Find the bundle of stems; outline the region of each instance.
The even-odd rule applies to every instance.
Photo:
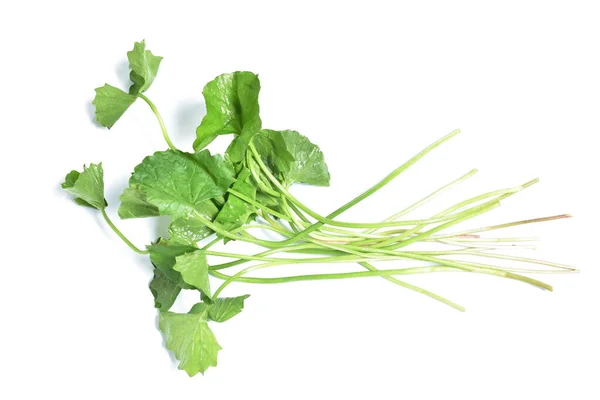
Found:
[[[577,272],[576,268],[548,261],[496,253],[495,251],[516,248],[535,248],[528,243],[538,239],[523,237],[483,237],[480,233],[522,225],[572,217],[566,214],[523,220],[451,233],[447,233],[449,228],[493,210],[505,199],[537,183],[537,178],[518,186],[484,193],[459,202],[425,219],[401,219],[444,192],[476,174],[477,170],[473,169],[411,205],[379,222],[372,223],[343,221],[338,219],[341,214],[377,192],[434,149],[458,134],[461,130],[455,130],[427,147],[393,171],[376,184],[326,216],[322,216],[292,195],[289,190],[289,183],[277,179],[251,143],[244,164],[251,172],[259,189],[280,200],[280,211],[276,211],[231,188],[227,192],[255,207],[259,220],[231,231],[225,230],[199,213],[192,216],[213,231],[215,237],[201,248],[208,256],[224,257],[233,260],[209,267],[209,274],[224,281],[214,294],[215,298],[232,282],[269,284],[316,280],[328,280],[373,277],[381,277],[397,285],[423,294],[461,311],[465,308],[425,289],[400,280],[395,276],[403,275],[459,271],[491,275],[516,280],[547,290],[552,290],[552,286],[522,274]],[[356,263],[366,270],[357,272],[326,273],[273,277],[253,277],[248,274],[258,270],[292,264],[326,264],[331,263]],[[210,250],[213,246],[224,240],[246,242],[261,246],[267,250],[252,255]],[[372,263],[397,260],[425,262],[425,266],[385,269],[376,268]],[[176,149],[154,104],[144,96],[158,120],[164,137],[171,148]],[[516,263],[540,265],[546,268],[524,268],[513,265],[507,267],[490,264],[489,259],[507,260]],[[408,246],[423,242],[440,244],[440,250],[408,250]],[[282,240],[268,240],[252,234],[252,230],[269,230],[281,236]],[[138,249],[120,233],[104,212],[106,221],[128,245],[138,253],[144,254],[148,251]],[[222,270],[253,262],[260,262],[246,267],[233,274],[226,274]],[[283,253],[304,253],[315,257],[292,258],[279,257]],[[481,258],[485,263],[456,259],[456,255]]]

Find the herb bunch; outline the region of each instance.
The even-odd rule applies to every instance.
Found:
[[[97,89],[94,101],[96,120],[109,130],[138,98],[147,103],[156,117],[169,149],[151,154],[134,168],[129,184],[120,197],[119,217],[125,219],[170,215],[169,236],[140,249],[122,234],[107,215],[102,164],[91,164],[68,174],[62,187],[74,196],[76,204],[97,209],[111,229],[135,252],[148,255],[154,268],[154,276],[149,286],[159,313],[159,327],[166,339],[166,345],[180,362],[178,367],[192,376],[217,364],[217,354],[221,348],[209,326],[209,322],[224,322],[241,312],[248,295],[221,297],[223,290],[232,283],[274,284],[300,281],[380,277],[394,284],[423,294],[462,311],[462,307],[436,294],[398,279],[402,275],[455,271],[485,274],[521,281],[551,291],[551,286],[522,274],[572,272],[574,268],[555,263],[497,253],[507,245],[518,246],[529,238],[481,237],[481,233],[514,226],[569,217],[565,214],[448,233],[449,228],[494,209],[500,202],[537,182],[533,180],[519,186],[486,193],[464,200],[425,219],[401,219],[440,194],[477,173],[474,169],[383,221],[367,223],[347,221],[337,218],[345,211],[372,195],[437,147],[458,134],[456,130],[427,147],[366,191],[327,215],[320,215],[291,194],[289,188],[295,184],[329,186],[330,176],[322,151],[306,137],[293,130],[277,131],[262,128],[258,102],[260,83],[256,74],[249,72],[236,72],[220,75],[206,85],[203,91],[207,112],[197,129],[192,154],[176,148],[155,105],[145,94],[156,77],[162,58],[151,53],[141,41],[128,54],[131,84],[127,92],[107,84]],[[331,263],[358,263],[365,271],[270,277],[253,277],[253,271],[290,264],[316,264],[325,266]],[[181,290],[198,290],[200,301],[186,313],[169,312]],[[247,242],[263,247],[264,251],[252,255],[212,250],[219,241],[235,248],[235,242]],[[231,135],[232,140],[224,155],[212,154],[206,148],[218,135]],[[415,261],[420,265],[394,269],[380,269],[374,265],[395,260]],[[489,263],[490,259],[542,265],[542,269],[498,266]],[[424,242],[440,244],[437,250],[410,250],[410,245]],[[277,240],[263,239],[254,233],[268,230],[279,236]],[[227,258],[227,262],[209,265],[207,255]],[[223,281],[215,291],[211,289],[210,275]],[[483,261],[465,261],[459,257],[477,257]]]

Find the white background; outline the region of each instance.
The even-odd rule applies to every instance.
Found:
[[[600,134],[599,12],[595,1],[407,2],[176,2],[41,2],[21,1],[0,5],[0,64],[2,209],[3,214],[0,340],[0,397],[5,399],[210,398],[287,399],[305,398],[452,399],[599,399],[600,348],[597,232],[598,138]],[[147,259],[132,253],[105,226],[93,211],[77,207],[58,187],[68,170],[103,160],[109,212],[132,241],[142,246],[164,231],[165,221],[117,221],[117,200],[134,166],[147,154],[166,148],[153,115],[140,100],[109,132],[91,123],[93,89],[107,82],[124,88],[127,78],[126,51],[144,37],[153,53],[164,56],[156,82],[147,93],[159,108],[177,145],[190,150],[195,128],[204,114],[201,87],[219,73],[246,69],[260,73],[262,126],[274,129],[296,129],[321,146],[332,174],[332,186],[324,189],[296,188],[295,194],[324,214],[356,195],[431,142],[459,126],[464,132],[345,216],[346,220],[377,220],[402,208],[476,166],[480,173],[431,205],[431,212],[483,191],[513,186],[539,176],[540,183],[509,200],[472,226],[571,212],[576,218],[501,232],[505,236],[544,236],[536,252],[527,255],[578,266],[581,274],[536,276],[555,286],[553,293],[503,279],[457,273],[408,279],[468,307],[465,314],[379,279],[291,284],[272,286],[231,285],[225,294],[251,294],[242,315],[213,328],[223,349],[216,367],[192,379],[179,370],[163,346],[147,284],[152,274]]]

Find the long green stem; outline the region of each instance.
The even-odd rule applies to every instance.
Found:
[[[515,237],[493,238],[467,238],[455,237],[451,240],[455,242],[476,243],[501,242],[528,242],[537,241],[540,239],[537,237]]]
[[[158,110],[148,97],[141,93],[137,95],[144,100],[149,106],[155,115],[159,123],[162,133],[164,139],[168,145],[172,150],[178,150],[171,140],[168,134],[166,127],[162,118]]]
[[[397,219],[402,216],[407,214],[416,209],[420,207],[424,204],[430,201],[439,195],[443,192],[473,176],[478,172],[477,169],[472,169],[472,170],[455,180],[447,184],[420,200],[416,202],[408,207],[385,219],[382,222],[392,221]],[[376,231],[376,228],[372,228],[370,229],[363,232],[365,233],[372,233]]]
[[[459,270],[452,268],[441,266],[426,266],[412,268],[369,271],[349,272],[341,273],[315,274],[291,276],[267,278],[245,277],[241,276],[237,277],[224,274],[217,271],[210,271],[210,274],[220,279],[228,280],[232,278],[235,281],[244,283],[267,284],[285,283],[302,281],[325,280],[329,280],[353,278],[400,275],[404,275],[437,272],[454,272]],[[215,298],[218,290],[219,294],[224,288],[222,285],[213,295]],[[277,263],[268,263],[270,267]]]
[[[392,276],[381,275],[383,278],[391,282],[400,286],[414,291],[425,295],[443,303],[463,312],[465,311],[465,308],[445,298],[427,290],[400,280]],[[370,271],[381,271],[371,265],[367,262],[360,262],[359,264],[365,268]]]
[[[441,238],[449,238],[456,235],[464,235],[494,230],[527,224],[542,222],[551,221],[566,218],[570,218],[573,216],[569,214],[562,214],[560,215],[524,220],[516,221],[508,223],[496,225],[480,228],[462,231],[449,235],[441,236]]]
[[[378,239],[385,238],[385,235],[375,234],[367,234],[363,232],[340,228],[333,227],[325,225],[321,227],[320,226],[319,230],[324,233],[326,232],[331,233],[348,238],[349,237],[355,238],[370,239]],[[283,209],[287,212],[289,218],[293,218],[294,214],[298,216],[302,221],[298,221],[302,228],[303,229],[313,224],[312,223],[294,204],[289,204],[283,197],[282,202]]]
[[[573,267],[566,265],[543,260],[522,257],[512,256],[501,254],[490,253],[484,252],[462,251],[457,251],[448,255],[461,254],[472,254],[478,257],[491,258],[514,261],[532,264],[544,265],[559,269],[564,270],[571,272],[577,271],[577,269]]]
[[[381,256],[374,259],[371,257],[358,257],[354,255],[333,256],[327,257],[295,258],[272,258],[263,256],[255,255],[234,254],[232,253],[220,252],[207,250],[205,253],[208,255],[229,258],[235,258],[243,260],[251,261],[278,262],[290,264],[331,263],[356,263],[370,260],[374,261],[391,260],[397,259],[395,257],[387,256]]]
[[[279,283],[306,280],[325,280],[354,278],[378,276],[388,280],[398,285],[425,295],[452,307],[460,311],[465,311],[464,307],[427,290],[394,278],[392,275],[399,275],[434,272],[446,271],[445,267],[434,266],[386,270],[379,270],[366,262],[358,263],[369,271],[361,272],[335,273],[304,275],[280,278],[242,278],[247,273],[256,270],[283,264],[275,261],[262,264],[247,268],[231,276],[211,272],[216,276],[226,281],[215,291],[214,296],[216,297],[231,283],[235,281],[258,283]]]
[[[142,250],[138,248],[129,240],[127,238],[114,224],[110,219],[107,214],[104,208],[100,210],[103,217],[106,222],[115,233],[134,251],[139,254],[148,254],[148,250]]]
[[[305,277],[311,277],[303,280],[319,280],[355,278],[364,277],[377,276],[384,277],[393,275],[412,274],[416,273],[433,272],[440,271],[431,266],[425,267],[382,270],[378,270],[368,264],[369,271],[359,272],[335,273],[322,274],[302,275]],[[235,281],[241,281],[242,276],[252,271],[288,264],[285,262],[274,261],[248,267],[231,276],[228,276],[218,289],[214,292],[213,296],[216,297],[230,284]],[[429,295],[434,298],[461,310],[465,310],[461,307],[443,298],[425,290],[411,285],[407,284],[402,286],[409,288],[417,288],[419,292]],[[216,277],[227,276],[223,274],[215,274]],[[258,278],[261,279],[270,279],[268,278]],[[273,280],[278,278],[269,278]]]
[[[201,250],[206,250],[210,248],[223,239],[219,237],[217,237],[210,242],[201,248]]]
[[[311,255],[314,249],[314,245],[310,244],[303,244],[301,245],[291,246],[284,248],[271,249],[255,254],[255,256],[266,256],[282,252],[289,252],[291,253],[308,251]],[[250,260],[241,259],[237,259],[237,260],[220,264],[211,265],[209,268],[211,270],[218,270],[233,267],[242,264],[246,263]],[[340,252],[333,253],[333,251],[325,255],[339,255]]]
[[[489,243],[483,243],[483,244],[472,242],[466,243],[452,240],[448,239],[436,239],[437,242],[454,246],[471,247],[483,249],[501,249],[499,248],[512,249],[517,248],[535,250],[536,247],[533,245],[529,245],[518,243],[519,244],[511,243],[508,244],[504,243],[496,243],[492,245]]]

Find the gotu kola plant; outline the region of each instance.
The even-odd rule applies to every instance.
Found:
[[[118,214],[123,219],[162,216],[171,216],[168,238],[159,238],[144,249],[138,248],[120,232],[106,213],[102,163],[68,173],[61,187],[74,196],[76,204],[98,209],[111,229],[135,252],[148,255],[155,272],[149,286],[159,313],[159,327],[166,339],[166,345],[179,361],[179,367],[192,376],[217,364],[217,354],[221,348],[209,325],[224,322],[241,312],[248,295],[222,297],[223,290],[232,283],[273,284],[301,281],[380,277],[394,284],[423,294],[459,310],[463,308],[447,299],[399,279],[403,275],[455,271],[492,275],[520,281],[549,291],[550,286],[523,273],[572,272],[574,268],[554,263],[499,253],[503,245],[520,245],[521,238],[481,237],[481,233],[519,225],[565,218],[565,214],[449,233],[450,228],[494,209],[503,200],[534,184],[536,180],[514,187],[481,194],[453,205],[425,219],[402,219],[431,199],[475,174],[473,170],[382,221],[365,223],[342,220],[340,215],[376,192],[437,147],[458,134],[458,129],[422,150],[369,189],[327,215],[320,215],[289,192],[295,183],[328,187],[330,175],[321,149],[297,131],[263,129],[259,111],[260,81],[255,73],[239,71],[218,76],[204,87],[206,114],[197,129],[192,153],[176,149],[156,107],[145,94],[156,77],[162,58],[151,53],[141,41],[128,54],[131,84],[127,92],[107,84],[98,88],[93,102],[97,121],[109,130],[138,98],[143,100],[155,114],[168,148],[146,157],[135,168],[121,196]],[[322,266],[339,263],[361,265],[363,271],[257,277],[254,271],[290,264],[315,264]],[[199,291],[199,301],[186,314],[169,311],[182,289]],[[252,254],[213,250],[219,242],[227,243],[227,250],[238,242],[247,242],[263,247],[264,251]],[[218,135],[231,135],[232,140],[224,155],[211,154],[207,147]],[[381,270],[377,265],[396,260],[414,261],[414,266]],[[416,250],[411,245],[425,242],[440,245],[436,250]],[[256,234],[257,230],[271,231],[278,239],[265,239]],[[489,263],[491,259],[511,261],[509,268]],[[223,257],[225,262],[209,265],[207,256]],[[210,276],[224,281],[215,291],[211,287]],[[543,266],[524,268],[517,266],[524,263]]]

